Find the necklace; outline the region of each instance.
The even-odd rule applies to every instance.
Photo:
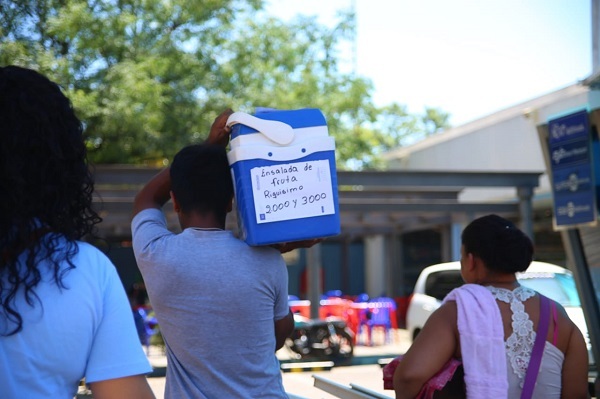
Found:
[[[218,228],[206,228],[192,227],[192,229],[199,231],[224,231],[224,229]]]

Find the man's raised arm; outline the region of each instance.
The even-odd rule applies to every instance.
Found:
[[[168,166],[156,175],[139,191],[134,200],[133,213],[132,217],[136,215],[144,209],[153,208],[161,209],[164,204],[170,199],[171,182],[170,175],[170,169]]]
[[[150,208],[161,209],[170,198],[171,183],[170,176],[170,168],[167,167],[152,178],[140,191],[135,197],[133,209],[133,217],[143,210]],[[230,109],[226,109],[215,119],[211,127],[206,143],[214,145],[219,145],[226,147],[229,141],[230,128],[226,125],[228,117],[234,112]]]

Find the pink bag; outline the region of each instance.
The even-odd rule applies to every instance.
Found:
[[[430,379],[423,387],[416,398],[423,399],[462,397],[466,397],[464,389],[464,374],[462,371],[462,362],[453,358],[445,364],[443,368]],[[402,356],[399,356],[386,365],[383,369],[384,390],[393,390],[393,376],[396,368],[401,360]]]

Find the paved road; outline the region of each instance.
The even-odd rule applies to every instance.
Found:
[[[332,399],[337,397],[313,386],[314,382],[313,375],[318,375],[335,382],[346,385],[353,383],[393,398],[393,392],[383,390],[382,369],[377,363],[373,364],[339,367],[334,367],[328,371],[288,372],[282,373],[283,385],[292,398],[313,399]],[[383,337],[373,337],[376,345],[370,346],[359,345],[355,347],[355,357],[361,359],[375,358],[379,356],[396,355],[404,353],[410,344],[406,330],[396,330],[393,334],[393,343],[383,344]],[[149,381],[157,399],[164,399],[165,377],[151,377]],[[157,365],[166,364],[165,360],[157,349],[153,348],[149,357],[152,363]],[[276,353],[283,362],[289,357],[285,348]]]
[[[347,385],[353,383],[378,392],[393,398],[393,391],[383,391],[383,385],[381,367],[378,365],[365,365],[361,366],[335,367],[330,371],[316,372],[305,372],[283,373],[283,383],[286,390],[291,397],[311,399],[333,399],[337,397],[313,386],[313,375],[320,375],[330,380]],[[157,399],[164,399],[164,395],[165,377],[157,377],[148,379]]]

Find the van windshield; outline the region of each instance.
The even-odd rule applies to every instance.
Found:
[[[518,273],[517,277],[521,285],[528,287],[558,302],[563,306],[570,307],[577,307],[581,306],[580,299],[578,295],[573,277],[569,274],[561,273],[550,273],[527,272],[523,273]]]

